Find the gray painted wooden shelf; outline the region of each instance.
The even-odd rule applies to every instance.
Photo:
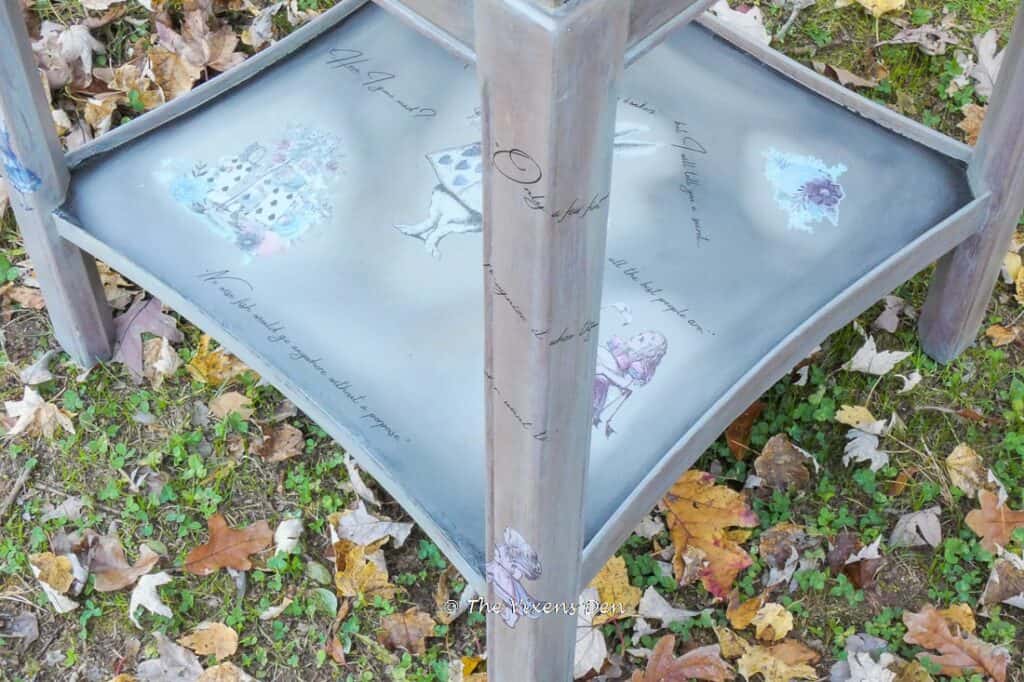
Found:
[[[594,427],[585,497],[584,583],[650,504],[651,494],[692,463],[758,385],[763,391],[818,341],[803,330],[835,328],[980,227],[986,196],[975,200],[967,180],[965,152],[919,128],[897,135],[876,108],[853,112],[796,83],[817,77],[793,65],[775,71],[699,24],[681,28],[625,70],[617,113],[612,197],[582,197],[566,206],[549,206],[531,192],[529,155],[502,148],[480,152],[479,90],[473,69],[375,6],[357,10],[279,62],[193,109],[168,105],[177,118],[143,133],[145,118],[72,158],[71,194],[59,213],[61,235],[108,262],[208,331],[279,387],[355,456],[407,509],[482,593],[485,553],[484,391],[502,392],[484,376],[483,287],[489,287],[513,312],[522,308],[481,265],[480,160],[489,157],[523,187],[524,209],[550,211],[558,227],[611,200],[601,317],[578,329],[525,329],[555,346],[599,338]],[[535,439],[546,435],[501,399],[494,409],[506,409]],[[809,197],[807,177],[818,178]]]

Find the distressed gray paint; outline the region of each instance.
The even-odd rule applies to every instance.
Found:
[[[59,237],[51,212],[63,201],[68,182],[68,173],[26,31],[19,1],[0,2],[0,99],[0,167],[9,180],[12,206],[39,284],[46,299],[48,312],[57,340],[74,360],[82,366],[89,366],[110,356],[112,345],[112,327],[110,314],[93,258]]]
[[[989,224],[955,253],[970,289],[939,287],[944,317],[924,311],[925,348],[941,357],[953,354],[968,335],[957,330],[984,296],[1021,187],[1019,136],[1012,123],[1021,106],[1017,38],[975,163],[973,196],[964,163],[972,154],[963,146],[879,107],[705,19],[713,30],[757,56],[748,56],[700,26],[670,32],[667,14],[638,29],[635,14],[658,3],[635,3],[631,37],[653,28],[624,58],[637,60],[623,78],[618,105],[611,198],[571,196],[601,184],[601,114],[595,91],[565,78],[567,61],[614,67],[612,56],[588,55],[558,33],[572,22],[572,6],[545,17],[545,9],[492,0],[476,32],[496,36],[480,65],[485,83],[514,93],[535,68],[540,82],[520,106],[506,93],[492,93],[491,143],[537,144],[549,178],[521,196],[524,211],[554,201],[516,233],[515,198],[494,174],[490,203],[502,206],[489,246],[491,269],[481,272],[482,202],[445,166],[443,150],[466,156],[482,134],[476,81],[472,69],[375,9],[364,9],[335,26],[362,3],[348,0],[311,25],[211,83],[72,154],[72,193],[57,222],[64,236],[108,261],[222,340],[328,430],[399,500],[481,592],[485,554],[485,401],[490,399],[494,470],[527,489],[518,508],[514,489],[495,476],[494,530],[515,522],[558,576],[524,584],[540,599],[556,599],[587,583],[656,499],[738,413],[823,337],[933,260]],[[313,192],[332,207],[282,253],[253,256],[213,232],[210,220],[174,199],[165,160],[218,163],[259,141],[270,151],[290,120],[312,126],[342,140],[338,171],[323,172],[321,159],[298,174],[321,173],[325,184]],[[772,148],[808,162],[843,186],[837,226],[819,219],[794,229],[767,172],[765,153]],[[496,679],[510,677],[507,651],[565,668],[564,624],[493,635]],[[545,458],[508,435],[517,423],[563,429],[567,461],[554,473]],[[600,371],[632,390],[625,402],[607,395],[597,427],[581,423],[595,347]],[[519,350],[499,337],[514,328],[495,311],[527,323],[566,367],[527,353],[520,376],[508,364]],[[517,6],[541,32],[525,55],[509,55],[495,23],[505,6]],[[589,323],[603,211],[609,216],[601,314]],[[569,145],[552,92],[578,92],[574,134],[587,149]],[[574,524],[562,521],[579,503],[579,476],[585,470],[582,568]],[[628,340],[650,351],[647,330],[665,335],[668,349],[629,362]],[[501,383],[482,379],[485,318],[493,326],[491,375]],[[537,239],[574,222],[587,227],[567,241]],[[424,31],[467,60],[455,37]],[[421,22],[424,7],[450,4],[420,2],[405,19]],[[47,233],[19,215],[26,237]],[[597,5],[602,10],[622,21],[622,8]],[[589,460],[579,455],[589,433]],[[64,244],[50,233],[43,246]],[[562,352],[578,342],[578,356]]]
[[[453,233],[440,242],[441,260],[393,226],[424,220],[437,181],[425,154],[479,140],[474,73],[381,12],[366,8],[295,56],[194,112],[75,170],[70,219],[213,314],[225,329],[280,368],[372,451],[479,569],[483,562],[483,340],[480,235]],[[961,164],[879,128],[772,73],[696,25],[682,31],[627,71],[621,96],[656,109],[653,115],[629,104],[619,104],[619,124],[649,127],[628,137],[660,145],[651,153],[618,153],[615,163],[608,255],[639,268],[639,283],[611,264],[606,265],[604,302],[630,304],[635,321],[626,328],[610,308],[601,314],[600,341],[652,328],[668,335],[669,350],[652,380],[616,416],[618,434],[595,435],[587,493],[586,537],[591,539],[645,475],[715,400],[787,334],[859,277],[970,200]],[[303,120],[337,132],[344,144],[343,174],[334,184],[334,219],[285,253],[245,261],[243,254],[175,201],[156,175],[164,158],[215,161],[257,140],[271,140],[289,120]],[[813,235],[788,230],[763,175],[763,152],[772,145],[848,165],[839,227],[821,224]],[[403,437],[397,443],[366,427],[359,412],[310,369],[293,365],[244,313],[229,306],[198,274],[226,268],[254,282],[261,304],[286,320],[295,339],[370,396],[368,401]],[[367,92],[364,76],[328,66],[331,48],[363,50],[368,67],[397,74],[389,89],[409,103],[429,105],[438,115],[418,119],[381,92]],[[697,248],[690,206],[678,188],[683,178],[676,119],[708,150],[697,158],[699,215],[711,241]],[[665,290],[656,296],[687,310],[685,319],[652,302],[641,286],[646,280]],[[663,73],[689,73],[678,91],[665,92]],[[297,90],[295,81],[331,85]],[[722,94],[711,101],[699,96],[714,87]]]

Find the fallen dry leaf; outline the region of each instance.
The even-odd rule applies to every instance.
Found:
[[[792,629],[794,624],[792,613],[780,604],[776,603],[766,603],[758,611],[750,623],[755,627],[756,637],[761,640],[776,641],[784,639]]]
[[[767,486],[773,489],[801,489],[807,486],[810,480],[810,473],[806,465],[809,459],[807,453],[794,446],[786,434],[777,434],[768,440],[761,453],[754,462],[755,470],[758,476],[762,478]]]
[[[964,603],[952,604],[949,608],[939,610],[939,615],[951,624],[959,626],[964,632],[974,633],[977,626],[973,612],[969,605]]]
[[[186,558],[184,566],[185,570],[195,575],[208,575],[222,568],[232,568],[236,570],[245,571],[252,567],[248,556],[265,550],[273,540],[273,533],[264,519],[241,530],[230,528],[221,513],[216,513],[208,519],[210,538],[208,542],[193,549]]]
[[[975,90],[981,96],[987,98],[991,97],[1006,51],[997,52],[998,38],[998,33],[994,28],[982,35],[976,36],[973,41],[978,58],[978,62],[971,70],[970,75],[975,81]]]
[[[806,663],[790,663],[785,661],[773,654],[772,648],[760,646],[752,646],[737,660],[737,668],[739,672],[745,679],[749,680],[758,674],[762,675],[765,682],[790,682],[797,679],[808,680],[817,680],[818,676],[813,667]]]
[[[378,641],[390,650],[403,649],[413,654],[418,655],[424,654],[426,650],[425,638],[434,636],[434,628],[437,624],[430,615],[421,611],[414,606],[403,612],[385,616],[381,621],[381,627],[378,633]]]
[[[624,559],[619,556],[613,556],[602,568],[589,585],[599,591],[600,603],[612,605],[616,607],[613,612],[596,614],[593,621],[596,626],[619,618],[635,615],[641,599],[642,593],[640,589],[630,584],[628,573]]]
[[[854,406],[843,404],[836,413],[834,418],[836,422],[852,427],[861,431],[875,435],[881,435],[885,426],[885,420],[877,420],[867,408],[863,406]]]
[[[200,338],[198,347],[192,359],[187,366],[188,371],[196,381],[216,386],[222,385],[242,373],[250,370],[241,361],[219,348],[212,351],[208,349],[212,338],[204,334]]]
[[[58,427],[71,434],[76,433],[69,415],[54,404],[46,401],[31,387],[25,386],[23,390],[23,398],[19,401],[5,401],[5,406],[8,430],[5,435],[10,438],[23,434],[31,436],[41,435],[49,440],[53,437]]]
[[[105,46],[92,36],[87,26],[80,24],[65,26],[49,21],[43,21],[40,30],[40,39],[32,43],[32,50],[51,90],[59,89],[70,84],[77,88],[87,88],[92,81],[93,53],[105,54]]]
[[[180,342],[184,338],[182,332],[176,328],[176,319],[163,313],[161,302],[155,298],[146,299],[138,298],[128,310],[114,319],[115,333],[115,347],[112,362],[119,362],[125,365],[137,381],[141,381],[144,375],[142,334],[146,333],[165,338],[173,342]]]
[[[993,563],[991,572],[980,600],[982,604],[987,605],[1002,603],[1024,610],[1024,558],[1007,551]]]
[[[236,391],[229,391],[220,394],[210,401],[209,406],[210,413],[215,417],[219,419],[224,419],[231,413],[236,413],[244,420],[248,420],[254,412],[254,408],[250,399],[244,395]]]
[[[982,490],[979,494],[980,509],[973,510],[968,513],[965,520],[967,525],[981,538],[981,545],[986,551],[997,553],[997,546],[1004,547],[1008,546],[1012,533],[1018,528],[1024,527],[1024,511],[1014,511],[999,502],[999,495],[989,490]]]
[[[815,70],[826,77],[839,83],[845,87],[866,88],[874,88],[878,86],[879,82],[873,79],[864,78],[842,68],[822,62],[814,61],[812,64]]]
[[[821,538],[809,535],[804,527],[790,523],[779,523],[761,534],[759,546],[759,555],[768,567],[768,573],[763,577],[766,588],[781,584],[789,584],[797,570],[802,570],[816,568],[820,560],[812,557],[812,551],[821,545]]]
[[[160,388],[165,378],[173,376],[183,363],[177,353],[165,337],[155,337],[146,340],[143,344],[143,359],[144,375],[151,383],[154,388]]]
[[[674,543],[673,567],[678,580],[684,575],[683,553],[690,545],[705,552],[707,564],[699,572],[704,585],[711,594],[720,599],[726,598],[737,575],[752,563],[752,559],[729,534],[732,527],[753,528],[758,525],[758,518],[745,503],[743,496],[727,487],[716,485],[711,474],[690,469],[675,483],[663,500],[668,527]]]
[[[843,365],[843,370],[860,372],[882,377],[887,374],[899,363],[911,355],[911,352],[897,351],[878,351],[874,337],[868,336],[864,344],[847,363]]]
[[[763,45],[770,45],[771,37],[764,25],[764,20],[760,9],[756,7],[749,8],[745,12],[732,9],[726,0],[719,0],[706,11],[716,17],[720,22],[753,42]]]
[[[890,536],[889,545],[893,547],[912,547],[925,546],[938,547],[942,540],[942,535],[940,519],[941,508],[936,506],[922,510],[902,515],[898,520]]]
[[[19,304],[22,308],[34,310],[43,310],[45,307],[45,301],[40,290],[34,287],[20,286],[12,286],[4,290],[4,297],[14,302]]]
[[[1018,342],[1022,340],[1022,329],[1016,325],[1012,327],[1008,328],[1001,325],[991,325],[985,332],[986,336],[991,340],[992,346],[997,348],[1009,345]]]
[[[760,595],[741,602],[739,600],[738,590],[734,590],[730,597],[726,612],[726,616],[731,626],[736,630],[740,630],[744,629],[750,625],[759,611],[765,603],[765,595]]]
[[[722,659],[719,645],[709,645],[694,649],[677,658],[674,656],[675,636],[667,635],[658,641],[650,657],[645,671],[634,671],[629,682],[683,682],[690,679],[722,682],[735,679],[735,673],[731,666]]]
[[[959,443],[947,457],[945,461],[947,472],[953,485],[961,490],[969,497],[974,498],[978,491],[984,489],[990,489],[988,482],[988,470],[980,456],[971,447],[964,443]]]
[[[393,596],[397,588],[390,584],[387,572],[369,559],[369,555],[378,550],[383,541],[368,546],[358,545],[344,538],[333,543],[336,564],[335,585],[339,595],[345,597],[370,596],[378,594],[386,598]]]
[[[987,106],[982,106],[972,102],[964,106],[961,111],[965,118],[956,126],[965,133],[965,141],[972,146],[977,144],[987,112]]]
[[[1009,656],[1006,650],[984,642],[971,634],[960,631],[954,633],[949,622],[930,604],[917,613],[904,611],[903,621],[908,630],[903,639],[906,643],[937,651],[939,655],[928,653],[919,654],[919,658],[927,657],[932,663],[941,667],[941,674],[953,676],[966,675],[973,672],[982,672],[992,676],[998,682],[1005,682]]]
[[[879,448],[880,441],[877,435],[854,428],[849,430],[846,435],[848,442],[844,449],[843,465],[849,467],[852,463],[867,462],[871,471],[878,471],[885,467],[890,461],[889,453]]]
[[[206,669],[195,682],[256,682],[255,678],[249,675],[243,670],[230,662],[223,662]]]
[[[873,16],[877,19],[886,13],[903,9],[906,5],[906,0],[856,0],[856,2],[862,6]]]
[[[734,456],[739,460],[745,459],[750,450],[749,443],[753,426],[765,407],[764,402],[757,401],[752,404],[738,417],[732,422],[725,432],[727,445]]]
[[[932,56],[945,55],[949,45],[959,45],[959,41],[953,33],[946,28],[926,24],[926,25],[904,28],[893,38],[875,43],[877,47],[882,45],[897,44],[916,44],[923,53]]]
[[[268,461],[274,463],[288,460],[302,454],[305,443],[305,439],[301,430],[289,424],[283,422],[273,426],[268,433],[264,430],[261,436],[254,437],[250,445],[251,452]]]
[[[573,656],[573,679],[578,679],[586,676],[592,672],[599,672],[604,666],[608,653],[605,639],[600,627],[596,626],[593,621],[595,609],[582,607],[586,604],[594,604],[599,602],[599,597],[596,589],[588,586],[580,595],[578,601],[579,609],[577,613],[574,651]]]
[[[178,639],[178,643],[190,649],[200,656],[213,655],[218,662],[233,655],[236,651],[238,646],[238,634],[233,628],[218,622],[203,622],[194,628],[189,634]]]
[[[158,658],[144,661],[138,664],[137,675],[141,680],[160,682],[181,681],[197,681],[204,672],[195,654],[175,643],[158,631],[153,633],[157,643]]]
[[[95,577],[94,589],[100,592],[116,591],[133,585],[139,577],[149,572],[154,565],[159,561],[160,555],[145,544],[141,545],[138,559],[133,566],[128,563],[122,546],[115,536],[99,536],[89,564],[89,570]]]
[[[374,516],[367,511],[361,499],[357,499],[355,508],[339,513],[331,514],[328,518],[332,534],[332,542],[339,539],[348,540],[356,544],[366,546],[388,537],[392,538],[394,547],[401,547],[411,532],[413,523],[396,522],[388,518]]]
[[[638,607],[638,615],[643,618],[657,620],[661,622],[662,627],[667,627],[674,623],[684,623],[700,615],[700,612],[686,610],[674,607],[651,586],[645,590]]]
[[[167,573],[162,571],[160,572],[141,576],[131,594],[129,608],[129,618],[138,628],[142,627],[136,618],[136,609],[141,607],[153,613],[169,618],[173,618],[173,613],[170,609],[160,598],[157,588],[172,581],[172,577]]]
[[[35,577],[41,582],[45,583],[59,594],[64,594],[68,592],[74,580],[72,569],[72,563],[69,557],[61,555],[57,555],[52,552],[45,552],[29,555],[29,562],[36,572]]]

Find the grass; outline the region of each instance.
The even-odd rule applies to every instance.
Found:
[[[82,379],[63,354],[54,364],[55,379],[40,387],[43,396],[75,414],[76,434],[10,441],[0,459],[0,491],[30,460],[37,462],[25,492],[2,521],[0,545],[0,615],[32,607],[40,618],[40,639],[24,654],[13,640],[0,639],[0,680],[107,679],[156,653],[149,631],[160,630],[176,638],[204,619],[224,622],[239,631],[240,647],[233,661],[260,679],[444,681],[451,659],[484,654],[485,640],[483,617],[470,614],[436,630],[424,655],[390,651],[376,640],[381,618],[414,605],[431,613],[441,575],[448,577],[447,596],[456,597],[462,586],[434,545],[417,529],[402,550],[386,549],[392,581],[403,588],[395,599],[356,600],[337,626],[348,664],[338,665],[324,652],[339,606],[333,594],[326,518],[353,503],[341,450],[317,426],[300,415],[289,419],[306,437],[303,455],[276,466],[246,453],[254,423],[268,420],[283,400],[275,390],[246,375],[227,387],[249,396],[257,412],[252,419],[203,420],[197,406],[206,405],[218,392],[181,371],[159,388],[134,384],[119,365],[99,366]],[[823,568],[800,572],[796,591],[776,596],[795,616],[794,636],[824,653],[818,672],[824,677],[851,635],[862,631],[884,638],[894,652],[910,658],[916,650],[903,642],[902,610],[964,602],[976,608],[993,560],[963,521],[974,503],[949,483],[943,459],[960,442],[968,443],[989,463],[1008,490],[1010,507],[1024,508],[1024,376],[1020,348],[994,349],[983,339],[948,366],[937,365],[920,351],[912,325],[905,322],[896,334],[877,333],[881,346],[915,351],[896,371],[919,371],[925,379],[911,393],[899,394],[900,380],[892,376],[880,379],[840,370],[863,340],[851,325],[830,336],[811,366],[806,387],[787,376],[764,395],[765,409],[754,428],[749,447],[758,451],[773,434],[784,433],[814,455],[821,468],[805,491],[754,491],[750,501],[761,523],[745,545],[756,561],[736,582],[741,597],[758,595],[765,562],[756,554],[760,533],[779,522],[795,522],[824,537],[850,529],[865,543],[888,535],[899,514],[941,505],[944,541],[936,551],[890,550],[875,589],[861,590]],[[131,559],[143,541],[163,551],[167,568],[181,565],[188,550],[206,540],[206,518],[220,508],[233,526],[300,515],[306,524],[302,554],[261,562],[247,576],[244,594],[225,571],[201,579],[181,572],[159,592],[174,614],[170,619],[143,612],[139,631],[127,620],[128,592],[100,594],[87,585],[77,612],[57,617],[37,589],[28,567],[28,554],[45,550],[54,532],[116,525]],[[876,21],[857,7],[835,8],[833,0],[823,0],[802,12],[780,48],[799,59],[825,62],[865,76],[887,71],[878,87],[860,92],[956,137],[962,104],[981,101],[973,91],[951,98],[944,93],[957,65],[952,53],[929,58],[913,46],[874,46]],[[833,417],[843,404],[865,405],[879,418],[898,413],[906,425],[892,446],[892,462],[879,472],[841,465],[845,430]],[[3,325],[0,392],[7,401],[21,398],[17,370],[55,344],[43,313],[17,309]],[[1005,42],[1016,0],[910,1],[902,18],[919,23],[941,20],[944,8],[956,13],[962,49],[971,50],[969,37],[995,27]],[[634,535],[620,549],[634,586],[654,586],[675,605],[698,610],[711,602],[701,586],[680,587],[661,567],[659,550],[671,541],[665,533],[649,541]],[[979,637],[1008,647],[1014,659],[1012,681],[1024,681],[1024,611],[994,606],[979,622]],[[721,438],[701,458],[697,466],[738,489],[752,470],[751,458],[738,462]],[[720,603],[696,620],[671,626],[682,648],[715,641],[711,627],[727,623]],[[125,60],[127,48],[149,32],[121,19],[96,32],[110,48],[106,59],[113,65]],[[624,657],[626,670],[643,664],[627,653],[635,621],[627,618],[602,626],[611,653]],[[91,503],[77,522],[37,521],[47,504],[58,504],[69,494],[85,495]],[[75,3],[40,1],[30,5],[36,17],[69,24],[85,15]],[[1012,323],[1022,310],[1001,284],[989,307],[987,323]],[[0,253],[14,264],[25,257],[9,211],[0,224]],[[927,288],[926,272],[896,291],[919,309]],[[198,344],[199,330],[181,319],[186,339],[177,349],[186,362]],[[789,14],[767,2],[762,3],[770,30],[779,27]],[[286,596],[294,600],[278,619],[263,621],[258,616]],[[397,519],[406,518],[400,507],[383,495],[383,513]],[[899,29],[884,18],[876,27],[882,40],[892,37]],[[893,482],[909,469],[914,471],[902,493],[891,494]],[[968,407],[995,421],[966,420],[954,413]],[[140,479],[140,471],[166,483],[160,491]],[[881,309],[877,306],[859,319],[866,328]],[[641,637],[639,645],[651,648],[660,634]],[[140,640],[141,652],[132,655],[132,638]],[[134,4],[129,16],[146,17]]]

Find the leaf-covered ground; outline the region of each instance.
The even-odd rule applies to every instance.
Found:
[[[486,669],[483,617],[469,612],[449,621],[439,604],[460,597],[465,583],[403,511],[317,427],[180,317],[169,320],[130,283],[105,269],[108,296],[120,313],[135,304],[137,338],[144,343],[140,378],[123,361],[80,372],[56,347],[9,210],[0,232],[0,392],[6,402],[4,452],[0,461],[0,680],[154,680],[174,668],[181,678],[288,680],[480,680]],[[1024,512],[1024,330],[1024,275],[998,285],[979,342],[950,366],[939,366],[919,351],[912,318],[926,291],[926,272],[869,312],[833,336],[797,372],[778,383],[710,449],[606,566],[588,595],[626,606],[626,616],[582,623],[578,671],[588,678],[654,680],[670,674],[709,678],[873,680],[1024,679]],[[51,89],[55,121],[68,146],[75,146],[194,87],[327,8],[321,0],[36,1],[26,3],[37,54]],[[1012,22],[1016,0],[820,0],[794,14],[792,1],[731,3],[757,31],[756,9],[778,48],[850,84],[864,94],[963,140],[976,134],[999,49]],[[718,504],[721,523],[695,531],[687,519],[697,501]],[[909,354],[876,356],[865,350],[865,334],[881,349]],[[395,521],[368,535],[366,515]],[[855,370],[857,366],[893,365],[882,376]],[[1008,257],[1006,278],[1016,278],[1020,259]]]

